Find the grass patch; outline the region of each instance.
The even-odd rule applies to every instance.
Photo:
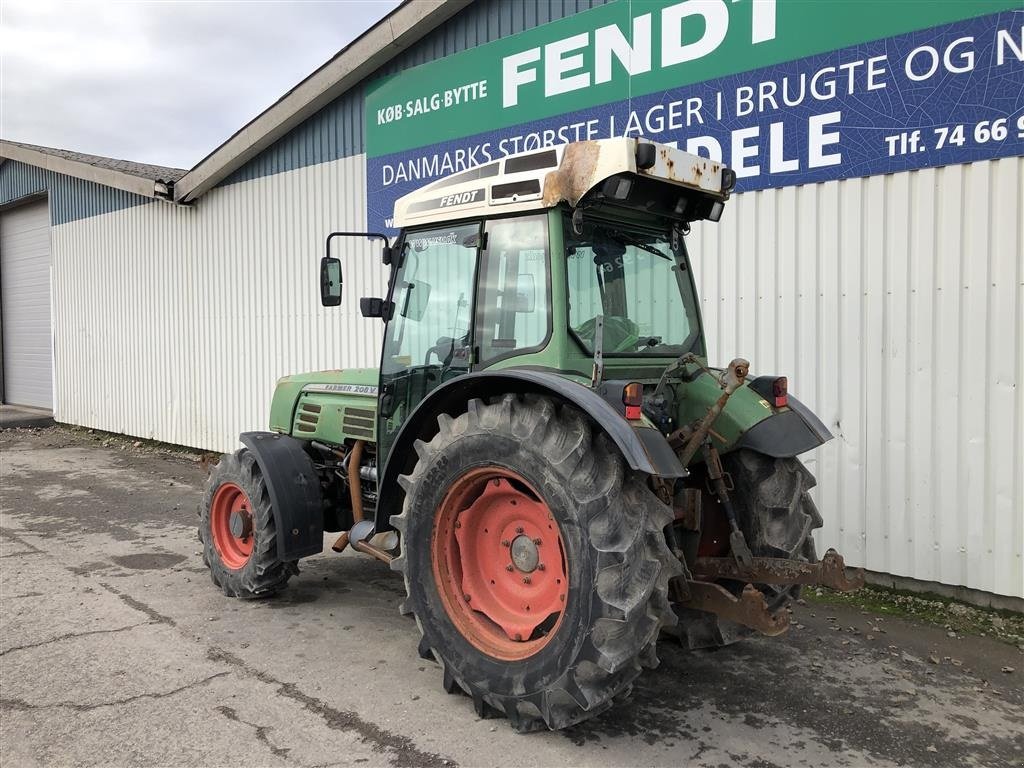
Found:
[[[940,627],[958,634],[991,637],[1024,649],[1024,615],[1011,612],[974,606],[933,594],[916,594],[875,586],[866,586],[854,592],[837,592],[823,587],[806,589],[802,595],[808,602],[824,605],[841,605],[882,615],[906,618]]]

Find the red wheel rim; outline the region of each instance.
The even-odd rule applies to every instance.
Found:
[[[533,656],[553,638],[563,619],[569,584],[564,546],[558,525],[546,503],[522,477],[512,471],[496,467],[484,467],[469,471],[452,484],[435,514],[431,553],[435,580],[447,614],[465,638],[478,649],[495,658],[513,661]]]
[[[210,522],[213,544],[222,561],[229,569],[237,570],[245,566],[251,556],[254,545],[254,530],[251,504],[247,495],[238,485],[229,482],[219,486],[214,494],[211,505]]]

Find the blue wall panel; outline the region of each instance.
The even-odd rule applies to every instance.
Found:
[[[57,173],[13,160],[6,160],[0,166],[0,206],[40,192],[48,192],[50,203],[51,225],[57,225],[118,210],[136,205],[153,202],[152,199],[121,190]]]
[[[382,67],[366,80],[370,81],[429,62],[605,4],[614,0],[478,0]],[[365,85],[360,83],[298,126],[220,183],[225,185],[261,177],[362,153],[364,149],[364,105]]]

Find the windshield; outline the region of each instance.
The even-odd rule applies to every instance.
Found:
[[[571,331],[588,352],[592,355],[597,316],[603,316],[603,355],[680,355],[693,350],[701,353],[699,316],[682,238],[678,237],[678,251],[673,250],[670,230],[656,231],[618,222],[583,218],[582,234],[576,234],[567,216],[564,224],[569,291],[569,322]]]

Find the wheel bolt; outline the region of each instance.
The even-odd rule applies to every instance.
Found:
[[[522,580],[524,584],[530,584],[532,579],[528,576],[524,576]]]
[[[509,540],[506,539],[501,541],[502,546],[506,547],[510,547],[511,543]]]
[[[471,600],[471,596],[468,594],[464,594],[464,599],[466,602],[470,602]]]
[[[521,641],[522,639],[522,637],[520,633],[516,633],[513,638],[517,641]]]
[[[535,538],[534,540],[533,538],[533,543],[538,546],[542,545],[542,540],[539,538]]]
[[[460,529],[461,527],[461,522],[459,521],[455,521],[454,526],[456,529]]]
[[[541,563],[539,563],[537,567],[538,570],[541,571],[547,570],[545,564]]]
[[[513,570],[513,566],[512,564],[508,564],[506,567],[506,569],[508,572],[512,572]]]
[[[517,527],[516,529],[516,533],[518,534],[522,534],[524,531],[525,530],[521,527]]]

